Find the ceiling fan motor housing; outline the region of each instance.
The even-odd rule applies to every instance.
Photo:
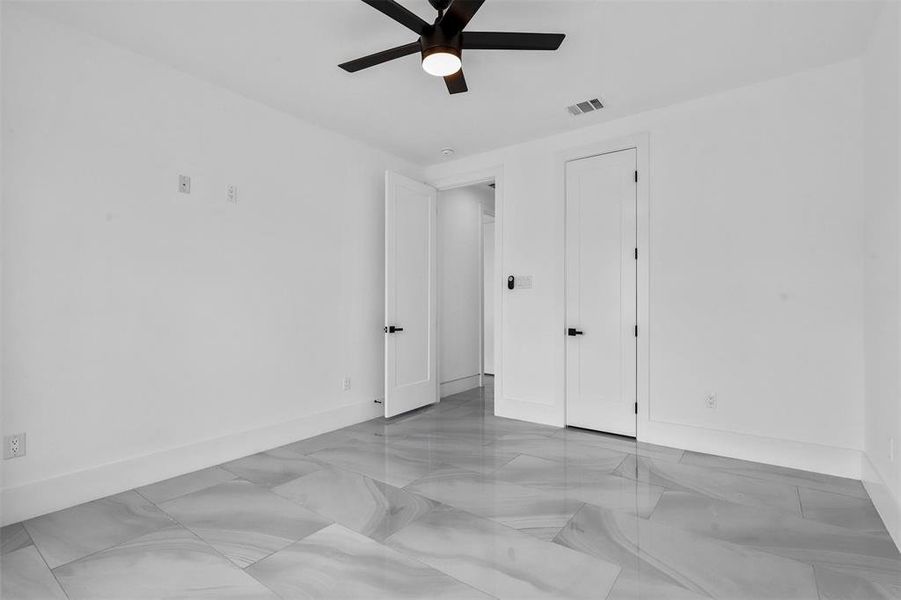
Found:
[[[429,2],[433,8],[441,12],[445,11],[451,4],[452,0],[429,0]]]
[[[421,35],[420,42],[422,49],[422,57],[423,59],[432,54],[440,52],[444,52],[456,55],[459,58],[462,52],[462,31],[451,36],[447,36],[440,26],[432,26]]]

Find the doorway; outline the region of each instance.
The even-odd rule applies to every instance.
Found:
[[[493,180],[438,191],[438,320],[440,397],[443,398],[480,388],[485,382],[485,363],[493,364],[493,297],[491,293],[494,286],[493,241],[490,249],[486,249],[486,226],[493,226],[495,200]],[[490,358],[486,358],[486,343],[492,345]],[[486,295],[490,297],[489,311],[486,311]]]
[[[478,175],[433,186],[388,171],[385,192],[385,382],[384,411],[386,419],[438,402],[439,398],[472,391],[492,396],[494,391],[482,387],[485,382],[485,303],[491,306],[490,316],[499,315],[500,282],[485,275],[484,221],[495,215],[495,176]],[[500,344],[495,342],[496,320],[489,320],[488,338],[493,350],[489,363],[494,373],[494,357],[500,355]],[[498,273],[499,254],[492,245],[490,271]]]
[[[565,165],[566,239],[566,425],[635,437],[637,428],[637,265],[638,254],[637,231],[637,151],[633,148],[569,161]]]

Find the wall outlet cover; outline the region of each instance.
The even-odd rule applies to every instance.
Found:
[[[707,408],[712,409],[716,409],[717,405],[717,397],[715,393],[711,393],[706,395],[705,400],[705,404]]]
[[[181,193],[190,194],[191,186],[191,180],[190,176],[180,174],[178,182],[178,191]]]
[[[349,376],[345,376],[343,380],[343,390],[348,392],[351,388],[351,377]]]
[[[3,437],[4,444],[3,459],[10,459],[25,456],[26,452],[26,433],[19,433],[6,436]]]
[[[238,196],[237,186],[233,185],[228,185],[226,188],[226,198],[229,203],[236,204],[237,202],[237,194]]]

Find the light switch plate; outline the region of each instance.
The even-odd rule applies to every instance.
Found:
[[[181,193],[190,194],[191,188],[191,180],[190,176],[179,174],[178,191]]]
[[[514,281],[514,289],[532,289],[533,285],[533,276],[529,275],[516,275]]]

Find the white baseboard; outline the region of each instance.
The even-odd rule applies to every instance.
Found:
[[[712,429],[644,420],[639,420],[638,431],[639,440],[650,443],[745,460],[857,479],[861,478],[861,451],[824,445],[758,436]],[[496,398],[496,416],[560,427],[564,426],[562,410],[558,406],[508,398]]]
[[[727,457],[855,479],[861,479],[861,451],[857,450],[804,442],[758,436],[749,434],[651,421],[644,421],[639,423],[639,439],[646,442]]]
[[[249,431],[241,432],[98,466],[83,470],[0,490],[0,523],[6,525],[212,466],[374,418],[382,414],[382,407],[371,402],[336,407],[331,410]]]
[[[440,397],[442,398],[469,390],[480,386],[480,377],[477,373],[476,375],[468,376],[441,383],[440,386]]]
[[[892,489],[888,486],[868,455],[864,453],[861,460],[862,482],[885,526],[898,548],[901,549],[901,500],[893,493]]]

